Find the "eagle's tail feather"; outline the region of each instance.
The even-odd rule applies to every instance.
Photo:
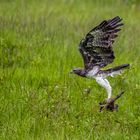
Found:
[[[112,76],[113,78],[114,75],[121,74],[121,72],[122,70],[130,67],[130,65],[128,64],[122,64],[122,65],[114,67],[115,68],[106,69],[108,70],[103,70],[102,73],[108,76]]]

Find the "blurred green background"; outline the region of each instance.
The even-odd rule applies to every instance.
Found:
[[[0,139],[48,139],[76,139],[90,140],[93,139],[112,139],[116,140],[121,139],[127,140],[131,139],[140,140],[140,72],[139,68],[140,60],[140,0],[134,0],[60,0],[0,0],[0,129]],[[82,60],[77,48],[80,41],[88,31],[105,19],[109,19],[119,15],[123,20],[124,26],[114,44],[114,49],[116,57],[115,62],[107,67],[110,67],[125,63],[130,63],[131,68],[124,72],[122,76],[118,76],[109,79],[113,88],[113,96],[122,90],[126,93],[117,101],[120,107],[118,112],[106,112],[100,113],[98,103],[102,101],[106,98],[106,91],[98,85],[95,81],[82,78],[75,75],[70,75],[69,72],[75,67],[83,67]],[[90,94],[86,91],[91,88]]]

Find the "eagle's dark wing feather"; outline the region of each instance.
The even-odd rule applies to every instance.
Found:
[[[112,44],[114,43],[114,39],[118,36],[117,34],[121,29],[117,28],[123,25],[123,23],[120,23],[122,19],[121,18],[117,16],[112,19],[108,20],[105,20],[102,22],[97,26],[90,31],[81,41],[79,46],[79,50],[82,55],[84,62],[85,68],[87,69],[94,66],[105,67],[107,64],[112,63],[115,57],[112,48]]]

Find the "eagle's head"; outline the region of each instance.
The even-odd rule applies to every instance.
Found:
[[[86,72],[85,71],[85,70],[80,68],[76,68],[74,69],[69,73],[73,73],[79,75],[83,77],[85,77]]]

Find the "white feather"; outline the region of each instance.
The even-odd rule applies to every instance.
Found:
[[[87,77],[90,78],[95,78],[95,76],[99,70],[99,66],[94,66],[96,67],[92,67],[94,68],[88,72]]]
[[[112,97],[111,96],[112,89],[108,80],[101,77],[97,77],[99,76],[95,77],[97,83],[106,89],[108,95],[108,99]]]

